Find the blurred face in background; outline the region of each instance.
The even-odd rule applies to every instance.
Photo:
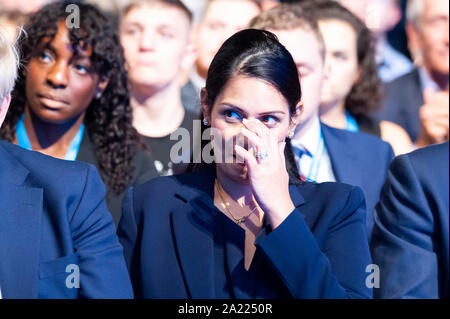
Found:
[[[421,64],[431,73],[436,72],[442,74],[449,74],[449,2],[440,0],[423,0],[424,5],[422,14],[420,18],[419,25],[409,24],[407,28],[408,39],[412,51],[416,50],[420,51],[421,59]]]
[[[331,20],[324,20],[319,22],[319,27],[325,42],[326,52],[326,63],[329,68],[329,74],[324,83],[321,98],[321,106],[334,105],[346,99],[354,84],[358,80],[359,74],[359,68],[357,56],[357,36],[355,31],[349,23],[339,20],[333,19]]]
[[[183,10],[173,6],[161,3],[138,5],[128,11],[121,22],[120,31],[121,42],[124,50],[130,82],[134,89],[154,92],[165,88],[179,79],[179,75],[187,60],[189,55],[190,21],[188,16]]]
[[[0,0],[0,11],[18,11],[22,13],[32,13],[37,11],[45,5],[51,2],[56,1],[54,0]]]
[[[401,10],[396,0],[338,0],[338,2],[360,18],[374,34],[384,33],[393,29],[397,25],[401,18]]]
[[[197,72],[202,78],[206,78],[208,69],[215,55],[223,43],[227,39],[240,30],[245,29],[251,19],[258,15],[260,12],[258,5],[251,1],[247,0],[213,0],[207,7],[204,16],[197,29],[196,40],[198,55],[196,63]]]
[[[328,75],[325,71],[324,58],[321,51],[320,43],[314,32],[301,28],[297,28],[292,30],[268,30],[276,34],[279,40],[291,54],[295,63],[296,63],[299,74],[302,93],[302,100],[304,104],[302,113],[300,119],[300,124],[307,122],[313,117],[318,116],[318,112],[320,104],[320,100],[324,79]]]

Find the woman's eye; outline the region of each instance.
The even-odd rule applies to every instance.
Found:
[[[232,110],[226,110],[224,113],[224,114],[227,119],[236,120],[241,120],[242,118],[241,114],[239,112]]]
[[[126,29],[125,32],[126,35],[133,36],[139,33],[139,30],[135,29]]]
[[[261,120],[264,124],[269,125],[273,125],[279,122],[278,118],[271,116],[267,115],[269,116],[264,116]]]
[[[334,53],[334,57],[339,60],[343,61],[347,60],[347,59],[346,55],[340,52],[336,52],[338,53]]]
[[[78,72],[82,74],[86,74],[89,73],[88,67],[81,65],[75,65],[74,67]]]
[[[47,62],[51,61],[51,56],[45,52],[43,52],[39,54],[39,59],[44,62]]]

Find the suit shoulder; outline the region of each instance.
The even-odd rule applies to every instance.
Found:
[[[184,174],[169,176],[159,176],[139,185],[134,187],[134,198],[138,200],[143,200],[145,201],[155,199],[155,198],[160,200],[171,197],[191,179],[192,173],[188,173]]]
[[[81,169],[87,170],[90,167],[94,167],[91,165],[86,163],[74,161],[70,161],[58,159],[41,153],[36,151],[30,151],[18,146],[8,142],[0,141],[1,144],[8,152],[11,155],[22,164],[31,172],[38,170],[42,170],[46,168],[50,168],[52,169],[46,173],[56,174],[55,169],[58,173],[59,171],[70,172],[77,172]]]
[[[388,90],[391,89],[403,88],[406,85],[410,84],[414,84],[417,76],[417,70],[415,69],[403,75],[385,84],[385,85]]]
[[[11,156],[28,170],[30,175],[37,184],[42,187],[55,189],[59,191],[67,188],[60,185],[71,185],[72,189],[77,183],[81,188],[85,183],[90,170],[97,172],[95,167],[89,164],[81,162],[63,160],[51,157],[36,151],[30,151],[8,142],[0,141],[1,145],[8,153]]]
[[[449,142],[441,144],[433,145],[416,150],[410,153],[405,155],[410,158],[414,162],[433,163],[443,162],[448,163],[449,155]],[[434,165],[430,165],[431,167]]]
[[[413,173],[423,179],[423,178],[428,179],[439,178],[441,181],[447,181],[448,185],[448,178],[441,179],[439,176],[448,176],[449,170],[448,162],[449,160],[449,143],[447,142],[442,144],[434,145],[419,149],[408,154],[404,154],[397,157],[393,162],[391,166],[391,170],[404,170],[407,166],[409,170],[413,170]]]
[[[307,202],[310,201],[321,202],[320,198],[321,199],[325,199],[327,200],[322,202],[334,203],[337,206],[341,206],[336,204],[340,203],[343,205],[347,202],[349,198],[352,198],[353,200],[360,201],[364,200],[364,196],[362,191],[359,187],[343,183],[335,182],[313,183],[308,182],[297,186],[297,187]]]
[[[330,127],[323,124],[323,126],[337,136],[341,137],[343,140],[347,140],[352,147],[358,146],[359,145],[364,146],[364,149],[369,152],[379,153],[381,149],[381,151],[389,152],[393,150],[390,144],[384,141],[378,137],[364,132],[353,132],[345,130]]]

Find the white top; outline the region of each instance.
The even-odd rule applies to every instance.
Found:
[[[325,144],[323,144],[322,152],[320,148],[321,144],[321,129],[319,117],[317,117],[311,121],[313,121],[312,125],[309,128],[301,137],[292,140],[291,142],[293,149],[298,170],[307,178],[311,178],[315,182],[319,183],[324,182],[335,182],[336,180],[334,175],[330,158]],[[302,148],[302,145],[308,152],[300,158],[298,148]],[[318,172],[314,172],[313,164],[317,164]]]

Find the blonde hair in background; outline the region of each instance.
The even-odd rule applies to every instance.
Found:
[[[0,102],[3,101],[6,96],[12,92],[16,80],[18,75],[19,59],[19,55],[18,51],[16,47],[16,38],[12,36],[8,33],[6,28],[3,28],[0,24]]]

